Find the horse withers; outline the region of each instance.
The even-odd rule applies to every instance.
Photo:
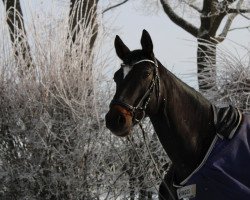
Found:
[[[110,109],[106,116],[106,126],[116,135],[122,137],[128,136],[131,132],[134,125],[141,121],[145,117],[149,117],[162,145],[172,162],[172,164],[159,187],[159,199],[166,200],[170,199],[223,200],[250,200],[250,133],[250,117],[241,113],[238,109],[231,106],[223,108],[218,108],[213,105],[198,92],[184,83],[164,67],[155,57],[153,51],[153,44],[150,35],[145,29],[142,34],[141,41],[142,49],[131,51],[123,42],[118,35],[115,39],[115,47],[117,55],[122,61],[121,67],[114,75],[114,80],[116,84],[116,92],[110,104]]]

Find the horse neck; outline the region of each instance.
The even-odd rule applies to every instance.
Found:
[[[157,113],[150,116],[152,122],[160,141],[174,165],[177,172],[178,179],[182,180],[188,176],[199,164],[202,160],[212,141],[215,135],[212,106],[208,100],[207,100],[200,94],[177,78],[172,73],[168,71],[161,65],[159,66],[161,83],[161,103]]]

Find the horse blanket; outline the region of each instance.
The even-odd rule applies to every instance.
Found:
[[[250,200],[250,115],[242,114],[231,107],[227,110],[234,110],[234,117],[228,120],[225,120],[225,116],[229,115],[229,113],[225,114],[225,110],[216,111],[216,115],[219,119],[215,119],[215,124],[221,133],[217,133],[210,147],[201,164],[194,170],[192,174],[179,184],[177,189],[178,198],[181,199],[204,200]],[[233,123],[233,126],[228,126]]]

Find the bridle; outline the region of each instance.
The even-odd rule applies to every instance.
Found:
[[[119,96],[117,99],[113,99],[110,104],[110,106],[117,105],[124,107],[127,110],[131,112],[132,116],[132,121],[138,123],[143,133],[144,142],[145,142],[147,149],[156,169],[158,174],[167,190],[171,198],[171,199],[175,200],[175,197],[173,193],[170,189],[170,188],[165,181],[161,176],[161,174],[151,153],[146,141],[146,134],[142,126],[141,121],[145,116],[145,113],[150,100],[155,87],[157,94],[156,92],[158,102],[159,102],[160,96],[160,81],[158,69],[159,69],[156,59],[153,61],[149,59],[144,59],[134,63],[129,66],[133,67],[138,64],[144,62],[149,62],[153,64],[154,66],[153,77],[149,86],[147,90],[140,100],[137,104],[136,106],[131,105],[123,101],[119,100]],[[140,160],[140,157],[137,152],[132,142],[131,144]],[[138,111],[139,113],[141,112],[142,114],[139,119],[137,116],[139,115],[137,115]],[[128,137],[129,141],[131,140]],[[126,64],[121,64],[124,65]]]
[[[118,98],[111,101],[110,106],[117,105],[124,107],[127,110],[131,112],[133,121],[136,122],[138,122],[142,120],[145,116],[145,112],[146,110],[152,95],[154,88],[156,88],[157,94],[157,99],[159,99],[160,93],[160,82],[158,69],[158,65],[156,59],[153,61],[149,59],[144,59],[129,65],[132,67],[134,67],[134,66],[143,62],[149,62],[153,64],[154,66],[153,77],[149,86],[147,90],[138,103],[134,106],[122,101]]]

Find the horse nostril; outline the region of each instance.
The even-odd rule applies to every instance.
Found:
[[[120,126],[120,127],[124,125],[125,125],[126,121],[126,118],[122,115],[118,115],[118,120],[117,118],[118,126]]]
[[[110,129],[111,130],[116,130],[123,129],[126,123],[126,118],[123,114],[119,113],[115,113],[115,114],[110,112],[105,116],[106,122],[106,127]]]
[[[132,123],[132,115],[129,111],[118,105],[115,105],[111,107],[109,111],[106,115],[105,117],[106,125],[107,128],[116,135],[121,136],[125,136],[128,134],[129,134],[133,124]]]

